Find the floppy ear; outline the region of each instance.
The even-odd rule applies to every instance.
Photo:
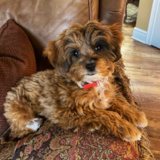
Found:
[[[55,60],[57,59],[57,55],[56,51],[57,53],[56,49],[57,50],[55,45],[56,41],[50,41],[47,45],[47,46],[44,51],[43,54],[44,56],[48,57],[50,63],[55,69]]]
[[[47,45],[47,46],[44,51],[43,54],[48,57],[49,60],[52,66],[56,69],[61,73],[65,73],[68,72],[69,68],[69,65],[66,59],[64,52],[63,53],[62,48],[60,52],[59,50],[59,48],[57,42],[58,41],[50,41]]]
[[[122,55],[121,54],[121,46],[123,39],[124,39],[123,34],[121,30],[121,26],[117,25],[118,24],[114,24],[110,26],[109,27],[112,34],[112,39],[111,41],[112,45],[111,43],[113,54],[114,52],[114,57],[115,57],[113,61],[114,61],[114,62],[119,60],[120,59]]]

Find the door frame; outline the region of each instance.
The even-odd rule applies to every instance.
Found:
[[[153,32],[154,30],[157,17],[158,10],[160,7],[160,0],[153,0],[153,2],[151,12],[149,23],[148,27],[146,40],[146,44],[151,45],[152,40],[153,36]]]

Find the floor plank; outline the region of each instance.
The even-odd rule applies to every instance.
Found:
[[[147,129],[148,134],[151,145],[151,149],[155,156],[156,160],[160,160],[160,50],[154,47],[149,46],[134,40],[131,38],[133,33],[133,29],[135,25],[136,24],[124,24],[123,27],[124,37],[124,41],[122,47],[122,53],[126,69],[125,71],[129,78],[130,78],[130,82],[132,91],[133,94],[136,99],[141,105],[142,110],[145,112],[149,123]]]

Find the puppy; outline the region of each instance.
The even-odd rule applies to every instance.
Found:
[[[121,57],[120,49],[123,37],[118,25],[105,26],[103,22],[99,23],[95,21],[90,21],[84,26],[77,24],[72,25],[61,33],[57,41],[50,41],[44,52],[55,69],[40,72],[28,77],[23,78],[7,95],[6,100],[4,104],[5,108],[5,116],[11,128],[11,135],[14,137],[22,137],[30,133],[37,131],[42,122],[42,116],[45,117],[55,124],[56,122],[64,129],[76,128],[75,130],[82,128],[87,129],[91,131],[100,130],[105,134],[110,134],[129,142],[140,140],[141,134],[137,127],[147,127],[147,121],[144,113],[136,108],[132,98],[127,98],[129,88],[128,85],[128,80],[123,71],[123,64],[121,60],[119,60]],[[117,74],[122,81],[123,85],[123,90],[117,82]]]

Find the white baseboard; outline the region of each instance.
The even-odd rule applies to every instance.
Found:
[[[134,29],[133,33],[132,38],[142,43],[146,44],[147,35],[147,31],[145,31],[136,27],[134,27]]]

